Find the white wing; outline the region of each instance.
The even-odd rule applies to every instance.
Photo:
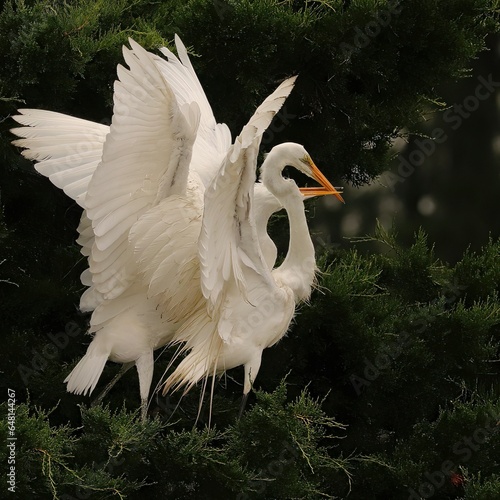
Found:
[[[12,118],[24,126],[10,131],[21,138],[12,142],[15,146],[26,148],[21,154],[31,160],[38,161],[35,167],[38,172],[47,177],[58,187],[84,208],[84,198],[91,178],[102,156],[103,146],[109,130],[108,126],[50,111],[31,109],[18,109],[19,114]]]
[[[26,157],[40,162],[35,168],[41,173],[49,177],[56,186],[61,188],[84,208],[84,202],[90,180],[102,156],[103,145],[110,127],[54,112],[28,109],[18,111],[22,114],[13,118],[26,127],[12,129],[13,133],[23,138],[13,143],[27,149],[22,153]],[[218,167],[231,143],[231,136],[226,124],[216,124],[212,111],[180,39],[176,36],[177,48],[183,64],[166,48],[161,50],[169,57],[169,61],[151,54],[153,59],[173,90],[179,106],[197,102],[201,111],[201,120],[195,149],[204,150],[194,171],[203,171],[207,168],[211,168],[211,172],[205,171],[204,179],[213,177],[214,166]],[[80,304],[81,309],[87,311],[95,309],[103,300],[103,294],[98,292],[92,285],[92,274],[88,268],[81,276],[82,283],[90,288],[83,294]],[[90,256],[95,237],[91,222],[84,211],[78,230],[80,235],[77,241],[82,247],[81,251],[84,256]],[[98,274],[95,261],[92,269]]]
[[[230,283],[234,283],[246,299],[246,291],[245,270],[252,269],[270,286],[274,286],[274,281],[265,262],[258,242],[252,205],[256,171],[256,160],[262,135],[265,131],[291,91],[295,81],[294,77],[283,82],[258,108],[231,147],[219,172],[205,192],[204,212],[201,232],[198,245],[201,274],[201,285],[203,294],[208,301],[209,309],[219,307],[223,298],[225,290]]]
[[[199,176],[206,187],[216,174],[231,144],[231,133],[226,124],[217,123],[211,107],[192,65],[184,45],[179,37],[175,34],[175,41],[179,59],[165,47],[159,50],[168,58],[168,61],[159,57],[155,58],[155,62],[165,78],[169,83],[180,105],[195,102],[199,105],[201,114],[200,123],[196,139],[193,148],[193,159],[191,167]]]
[[[158,302],[162,304],[162,312],[173,322],[180,322],[191,315],[200,302],[205,303],[200,287],[199,266],[197,247],[203,212],[203,191],[191,180],[187,196],[171,196],[145,214],[131,229],[129,239],[133,247],[138,269],[147,288],[149,297],[157,296]]]
[[[34,167],[75,200],[84,208],[83,202],[90,179],[102,156],[102,148],[110,127],[104,125],[55,112],[32,109],[19,109],[19,115],[12,117],[26,127],[12,129],[12,132],[22,138],[12,143],[27,149],[21,153],[27,158],[40,162]],[[175,41],[179,58],[165,47],[159,49],[169,60],[151,54],[152,58],[173,92],[180,107],[196,102],[200,109],[200,122],[193,150],[193,169],[200,177],[206,186],[214,176],[231,144],[231,134],[226,124],[217,123],[210,105],[189,58],[186,48],[179,37],[175,34]]]
[[[110,127],[101,124],[50,111],[31,109],[18,109],[21,114],[13,117],[16,121],[25,126],[10,131],[23,139],[12,141],[15,146],[26,148],[22,153],[26,158],[39,162],[34,166],[38,172],[50,179],[53,184],[60,188],[81,206],[85,208],[84,202],[90,180],[102,157],[103,146]],[[92,286],[92,276],[88,268],[81,276],[82,285],[91,287],[82,296],[80,306],[83,311],[92,311],[102,300],[102,296]],[[94,240],[94,234],[91,222],[84,209],[78,229],[79,235],[77,242],[82,246],[81,253],[89,257]]]
[[[128,286],[134,277],[134,258],[128,244],[128,234],[133,224],[152,207],[170,195],[185,192],[192,148],[199,120],[199,108],[196,102],[179,107],[171,88],[157,68],[154,57],[130,39],[132,50],[123,48],[124,58],[130,69],[118,66],[119,81],[114,82],[114,112],[111,127],[104,146],[102,160],[91,179],[85,200],[88,217],[92,220],[95,239],[89,259],[93,287],[107,299],[118,297]]]

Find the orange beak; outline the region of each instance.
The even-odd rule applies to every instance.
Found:
[[[305,196],[312,196],[333,195],[340,201],[345,204],[345,202],[340,193],[328,180],[324,175],[312,161],[313,160],[309,160],[310,167],[311,167],[314,179],[323,187],[305,187],[299,189],[301,193]]]

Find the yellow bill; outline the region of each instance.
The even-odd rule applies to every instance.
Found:
[[[328,180],[315,164],[310,159],[309,162],[314,178],[322,187],[306,187],[300,188],[300,192],[305,196],[312,196],[333,195],[340,201],[345,204],[345,202],[340,193]]]

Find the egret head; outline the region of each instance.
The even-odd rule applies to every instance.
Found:
[[[300,188],[300,192],[306,197],[326,195],[333,195],[343,203],[345,203],[340,193],[328,180],[315,164],[306,150],[302,145],[290,142],[284,143],[274,147],[270,153],[278,159],[278,163],[295,167],[297,170],[311,178],[321,185],[317,187],[306,187]]]

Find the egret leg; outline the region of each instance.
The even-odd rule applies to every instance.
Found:
[[[241,418],[243,414],[248,398],[249,393],[245,393],[247,394],[243,394],[240,407],[238,418]]]
[[[260,367],[261,361],[262,351],[259,351],[249,362],[244,365],[244,383],[243,396],[240,408],[239,417],[240,419],[242,415],[248,398],[248,395],[252,388],[255,379],[258,373]]]
[[[153,350],[151,350],[138,358],[135,362],[138,374],[139,380],[141,403],[141,420],[145,423],[147,416],[148,402],[148,398],[153,376],[154,361]]]
[[[129,363],[124,363],[120,369],[113,379],[109,382],[102,392],[92,401],[91,406],[93,407],[101,403],[105,397],[112,388],[125,373],[134,365],[134,361]]]
[[[146,397],[145,399],[141,398],[141,420],[144,424],[145,423],[147,419],[148,400]]]

